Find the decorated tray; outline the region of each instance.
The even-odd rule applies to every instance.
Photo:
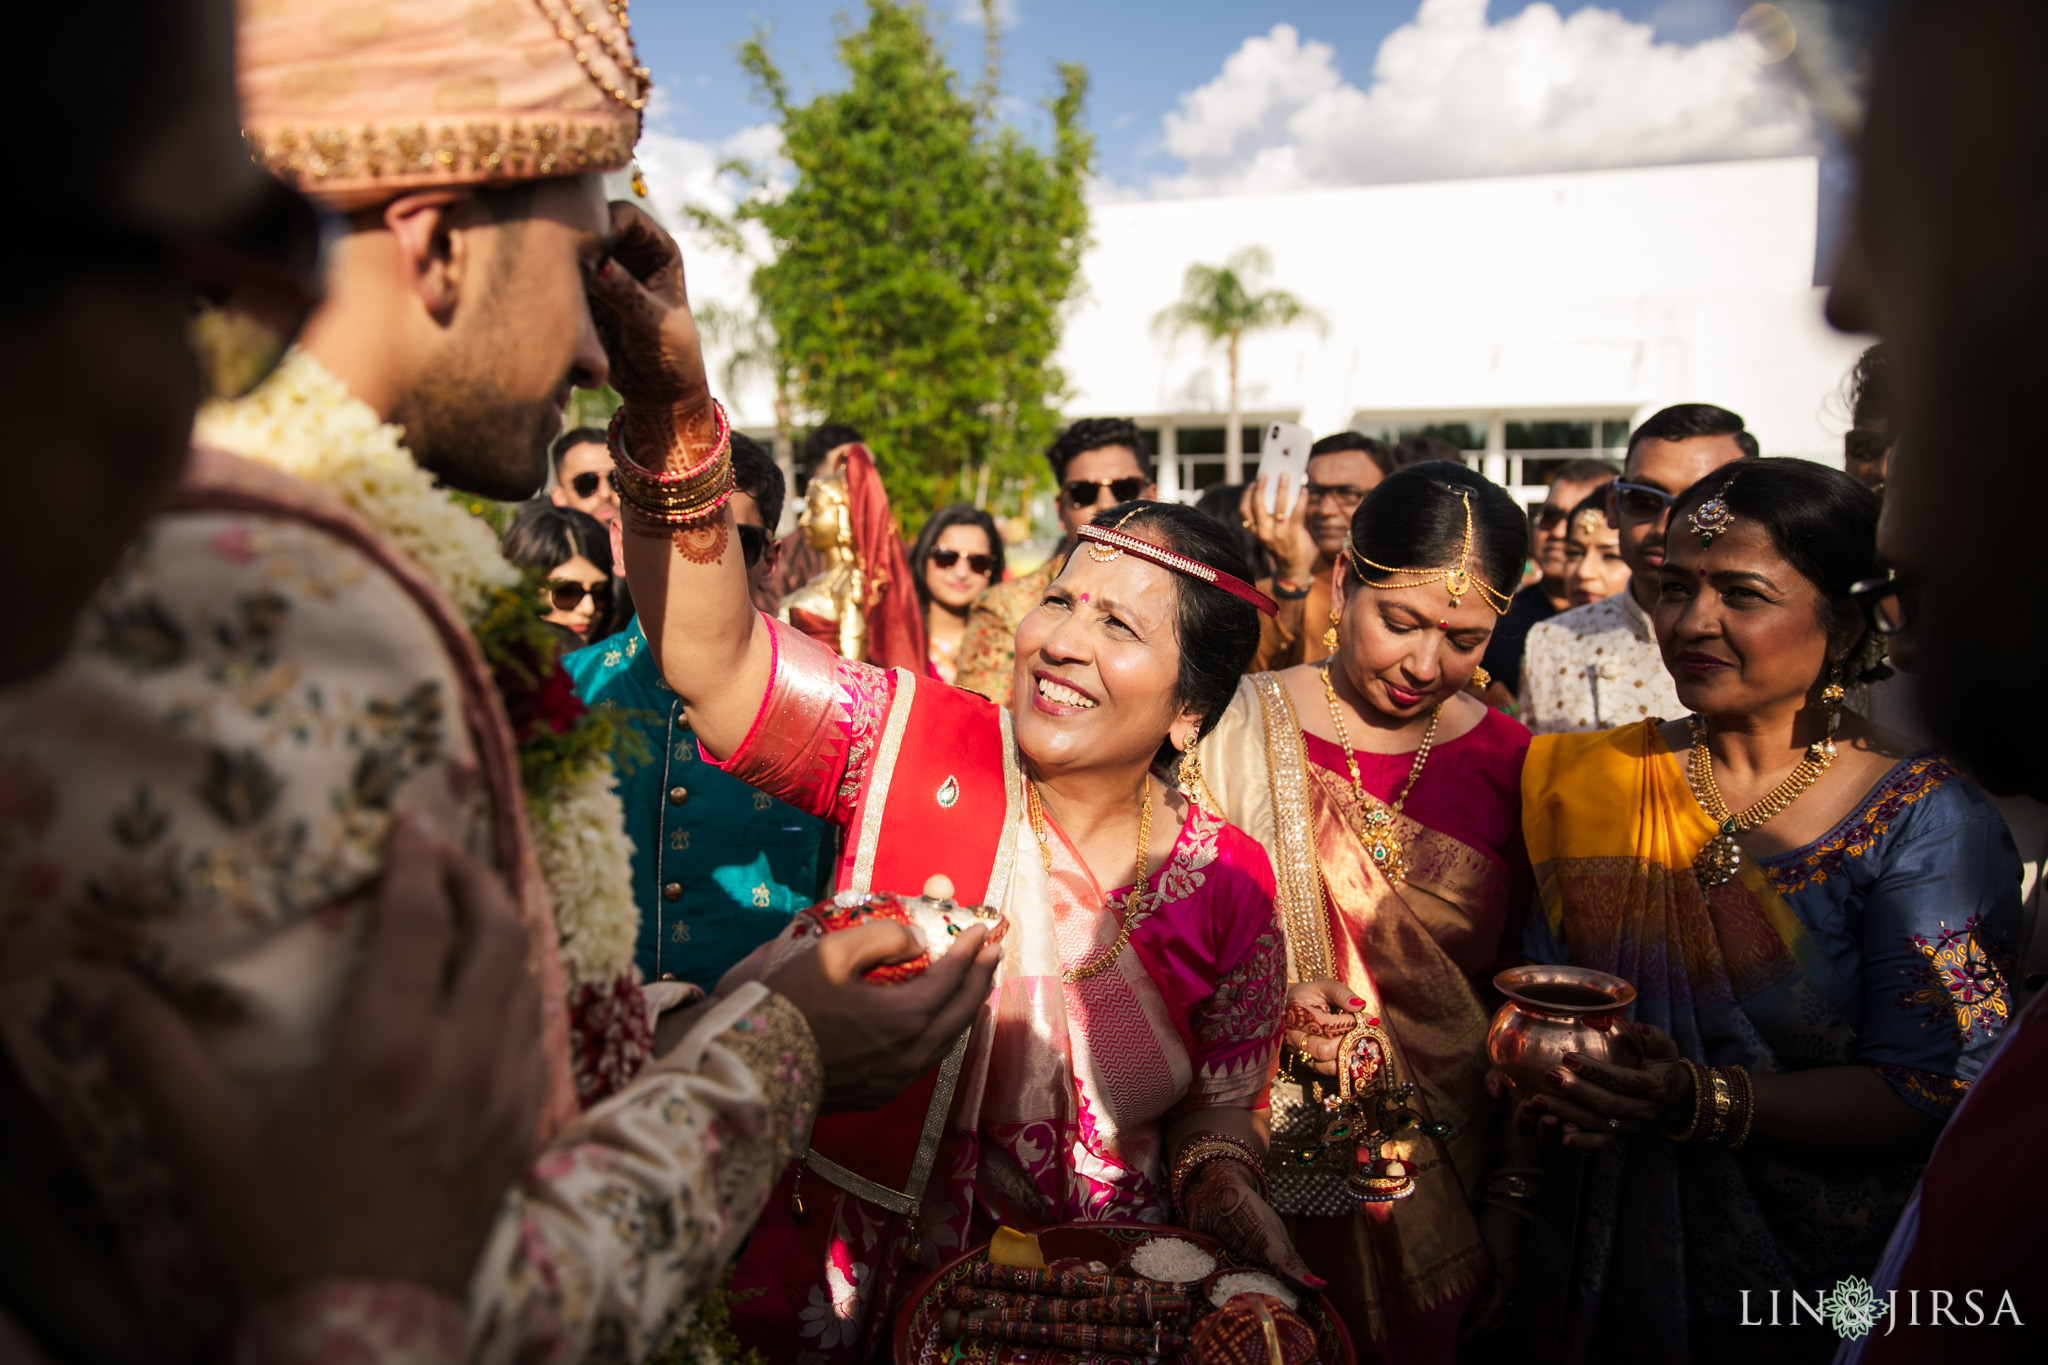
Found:
[[[1083,1349],[997,1341],[971,1335],[951,1336],[947,1324],[959,1327],[955,1289],[989,1285],[988,1248],[984,1243],[924,1275],[910,1286],[894,1330],[894,1365],[1148,1365],[1155,1361],[1185,1365],[1195,1358],[1187,1345],[1168,1345],[1157,1356],[1148,1348]],[[1056,1225],[1035,1233],[1050,1273],[1137,1277],[1132,1258],[1146,1242],[1158,1237],[1196,1245],[1214,1259],[1215,1271],[1185,1285],[1192,1327],[1213,1310],[1208,1297],[1218,1282],[1237,1272],[1266,1270],[1202,1233],[1154,1224],[1085,1222]],[[1315,1365],[1356,1365],[1350,1336],[1323,1295],[1301,1295],[1297,1311],[1316,1334]],[[1128,1289],[1133,1280],[1119,1277],[1114,1288]]]

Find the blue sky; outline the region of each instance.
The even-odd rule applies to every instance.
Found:
[[[1049,92],[1054,62],[1077,59],[1092,74],[1089,120],[1098,140],[1100,175],[1115,186],[1140,187],[1187,169],[1188,158],[1169,147],[1164,123],[1186,94],[1215,79],[1241,46],[1285,23],[1294,27],[1304,51],[1321,42],[1333,50],[1317,70],[1333,69],[1349,87],[1369,88],[1381,42],[1417,15],[1419,0],[1352,0],[1348,3],[1190,0],[1004,0],[1005,93],[1015,98],[1027,127],[1038,102]],[[700,143],[720,144],[768,118],[734,56],[738,43],[760,25],[771,29],[771,46],[799,96],[837,83],[833,44],[840,14],[860,14],[860,6],[831,0],[762,0],[755,4],[685,4],[677,0],[645,0],[634,7],[635,35],[659,89],[654,131]],[[1552,0],[1551,7],[1569,19],[1582,9],[1597,8],[1648,27],[1657,44],[1693,45],[1729,34],[1740,7],[1727,0]],[[952,48],[955,64],[969,74],[980,69],[981,26],[953,17],[954,0],[934,0],[935,25]],[[1484,17],[1490,25],[1503,26],[1531,7],[1519,0],[1493,0]],[[1399,172],[1339,171],[1318,172],[1320,178],[1401,178]]]

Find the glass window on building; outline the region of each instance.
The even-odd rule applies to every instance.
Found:
[[[1572,420],[1510,421],[1505,424],[1505,445],[1509,451],[1548,450],[1570,450],[1589,451],[1595,448],[1595,421],[1588,419]]]

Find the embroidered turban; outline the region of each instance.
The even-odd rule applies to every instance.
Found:
[[[240,0],[239,79],[245,134],[260,165],[334,209],[346,210],[379,202],[404,191],[435,186],[501,183],[620,169],[630,160],[650,84],[632,43],[626,0]]]

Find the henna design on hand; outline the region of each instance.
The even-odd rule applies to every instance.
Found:
[[[671,536],[671,543],[676,552],[691,563],[702,565],[716,564],[724,558],[728,541],[728,518],[722,508],[710,524],[676,529]]]
[[[1191,1229],[1212,1236],[1242,1254],[1249,1256],[1301,1284],[1311,1272],[1288,1238],[1276,1212],[1257,1194],[1256,1178],[1244,1163],[1226,1157],[1207,1161],[1196,1177],[1186,1196],[1186,1209]]]
[[[1354,1026],[1353,1017],[1347,1014],[1319,1014],[1304,1006],[1289,1004],[1283,1012],[1283,1028],[1285,1032],[1323,1038],[1343,1038]]]

